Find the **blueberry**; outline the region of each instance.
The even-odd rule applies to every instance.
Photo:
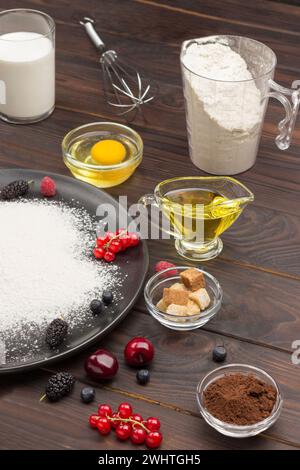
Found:
[[[149,370],[145,369],[140,369],[142,370],[138,370],[136,376],[138,384],[145,385],[149,382],[150,378],[150,374]]]
[[[94,299],[90,304],[90,310],[92,311],[93,315],[99,315],[102,311],[102,302],[100,300],[96,299]]]
[[[105,305],[109,305],[110,304],[113,302],[113,296],[112,292],[111,292],[107,290],[108,291],[104,291],[102,295],[102,300]]]
[[[95,398],[95,390],[91,387],[84,387],[81,391],[81,398],[84,403],[91,403]]]
[[[226,359],[227,353],[227,352],[224,346],[215,346],[213,350],[212,357],[215,362],[222,362]]]

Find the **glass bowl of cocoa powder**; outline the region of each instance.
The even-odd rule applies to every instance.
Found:
[[[263,370],[256,367],[244,364],[232,364],[220,367],[207,374],[197,386],[197,399],[201,414],[207,423],[221,433],[228,436],[239,438],[243,438],[256,435],[266,430],[276,422],[281,412],[283,401],[282,396],[277,383],[270,375]]]

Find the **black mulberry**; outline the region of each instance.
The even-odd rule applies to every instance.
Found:
[[[65,321],[59,318],[57,318],[52,321],[49,325],[46,330],[46,336],[45,340],[48,345],[51,349],[54,349],[61,345],[67,335],[68,331],[68,323]]]
[[[59,372],[49,378],[46,388],[45,393],[49,401],[53,402],[57,401],[66,396],[70,393],[72,389],[75,382],[74,377],[70,373],[64,372]]]
[[[5,200],[9,200],[17,198],[26,195],[29,190],[30,184],[31,183],[23,180],[17,180],[19,181],[14,181],[10,183],[3,188],[1,192],[1,198]]]

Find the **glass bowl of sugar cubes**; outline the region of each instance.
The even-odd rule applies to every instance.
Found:
[[[173,330],[184,331],[192,330],[201,327],[217,314],[221,306],[223,293],[220,285],[216,278],[209,273],[198,268],[193,268],[186,266],[181,266],[177,267],[171,267],[157,273],[150,278],[145,286],[144,295],[147,308],[150,314],[163,325]]]

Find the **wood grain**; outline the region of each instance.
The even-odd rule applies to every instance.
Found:
[[[224,247],[222,255],[227,259],[232,259],[300,277],[300,246],[298,242],[300,235],[300,228],[298,208],[300,201],[300,191],[292,194],[288,192],[282,203],[280,212],[274,202],[274,186],[272,191],[260,191],[260,186],[249,184],[245,177],[241,176],[240,180],[245,182],[253,190],[260,205],[255,203],[247,208],[240,218],[230,230],[223,235]],[[31,168],[66,172],[62,161],[60,144],[63,136],[70,129],[87,121],[85,115],[77,113],[73,114],[57,109],[52,118],[36,126],[22,127],[8,126],[4,123],[0,123],[0,132],[2,144],[2,155],[5,151],[4,165],[0,157],[0,164],[6,166],[8,161],[9,166],[28,166],[29,161]],[[164,140],[164,135],[145,130],[142,134],[145,143],[144,160],[138,171],[133,177],[124,184],[108,191],[115,197],[128,193],[131,202],[137,202],[140,196],[147,192],[151,192],[159,181],[173,176],[192,175],[199,174],[198,170],[193,166],[187,155],[183,156],[174,143],[168,147]],[[270,164],[269,168],[274,173],[278,170],[278,179],[281,168]],[[295,211],[290,208],[289,213],[284,210],[291,200]],[[160,168],[159,177],[155,176],[158,163]],[[259,162],[255,170],[251,170],[247,173],[259,171]],[[172,169],[170,170],[170,159],[172,159]],[[259,197],[263,193],[263,203]],[[281,197],[277,190],[277,197]],[[258,225],[261,229],[257,230]]]
[[[116,448],[120,450],[137,449],[128,442],[118,441],[113,433],[103,438],[97,430],[91,429],[88,424],[88,417],[97,410],[97,404],[84,405],[79,402],[80,389],[84,384],[78,381],[71,396],[57,403],[39,402],[40,397],[48,377],[46,373],[26,374],[21,384],[13,378],[1,380],[0,411],[1,416],[0,437],[0,449],[31,449],[34,442],[36,449],[58,449],[62,450],[81,449],[86,449],[108,450]],[[130,402],[136,411],[146,417],[159,415],[162,423],[162,430],[164,437],[162,448],[171,450],[182,449],[196,449],[200,450],[209,448],[220,449],[277,449],[285,450],[294,448],[289,445],[273,439],[260,436],[256,438],[242,440],[226,438],[209,428],[202,419],[188,414],[162,407],[153,403],[130,398]],[[110,403],[115,410],[124,399],[124,395],[118,392],[97,387],[97,398],[100,403]]]
[[[129,396],[139,397],[143,400],[159,402],[163,406],[181,409],[194,415],[198,415],[198,408],[195,399],[195,391],[198,383],[206,373],[218,367],[211,359],[212,348],[217,344],[224,343],[228,351],[227,363],[246,363],[262,368],[271,374],[278,382],[284,396],[284,407],[280,420],[266,434],[274,438],[283,440],[300,446],[300,439],[296,436],[300,435],[300,407],[298,397],[298,391],[300,387],[300,380],[298,367],[292,364],[290,353],[285,353],[230,338],[225,338],[220,335],[203,330],[203,329],[185,333],[168,330],[160,325],[148,315],[134,310],[125,320],[114,333],[99,343],[98,347],[114,351],[120,363],[119,373],[110,385],[109,389],[122,391]],[[156,351],[155,361],[151,367],[151,382],[145,387],[137,386],[135,378],[135,370],[129,368],[124,364],[123,351],[128,336],[140,336],[146,334],[155,345]],[[86,376],[83,366],[84,359],[89,353],[85,353],[77,358],[72,359],[62,365],[53,366],[48,370],[54,370],[66,368],[81,380],[91,382]]]
[[[120,360],[120,371],[115,380],[104,386],[97,386],[97,401],[112,403],[115,408],[122,400],[130,400],[138,411],[146,415],[157,415],[162,419],[165,438],[163,449],[283,449],[300,447],[299,367],[291,364],[291,342],[297,338],[300,327],[299,298],[300,264],[300,168],[299,164],[300,142],[299,119],[291,148],[283,153],[275,147],[274,140],[283,109],[275,102],[269,102],[257,163],[250,171],[238,176],[255,194],[255,202],[249,206],[237,223],[223,236],[224,250],[221,256],[204,266],[221,281],[224,291],[224,302],[219,315],[201,330],[182,334],[170,331],[157,324],[148,314],[142,297],[126,320],[100,345],[115,352]],[[159,180],[174,176],[202,174],[192,164],[188,155],[179,59],[180,44],[186,39],[213,34],[234,34],[252,37],[269,45],[278,55],[276,80],[286,86],[300,78],[299,20],[300,8],[269,1],[246,3],[239,0],[161,0],[78,0],[71,4],[65,0],[28,0],[25,6],[45,11],[54,17],[57,27],[57,107],[50,119],[31,126],[11,126],[0,122],[0,166],[32,168],[69,174],[62,161],[60,144],[65,133],[75,126],[89,122],[115,119],[105,104],[96,52],[77,21],[87,13],[98,20],[97,27],[109,45],[159,85],[159,95],[143,116],[132,125],[142,136],[145,146],[144,160],[136,174],[124,184],[108,191],[114,196],[127,194],[130,202],[136,202],[142,194],[152,191]],[[70,370],[79,378],[72,396],[55,405],[38,401],[50,371],[36,371],[21,377],[2,377],[0,383],[0,449],[126,449],[130,444],[117,442],[113,436],[103,439],[87,426],[87,418],[93,408],[79,403],[79,390],[86,383],[90,383],[83,371],[83,361],[88,352],[54,366],[52,370]],[[219,342],[224,342],[228,350],[228,362],[242,362],[254,364],[269,371],[280,383],[285,399],[282,416],[275,426],[259,437],[249,440],[236,440],[225,438],[209,428],[199,415],[195,399],[195,386],[202,376],[216,366],[211,360],[211,348]],[[155,343],[156,358],[151,370],[151,383],[146,387],[137,387],[134,372],[123,364],[122,354],[124,346],[133,335],[146,335]],[[151,258],[150,271],[158,259],[168,259],[177,263],[181,262],[174,249],[172,241],[150,241],[149,245]],[[24,7],[22,0],[15,0],[13,7]],[[8,8],[7,1],[0,0],[0,9]]]

